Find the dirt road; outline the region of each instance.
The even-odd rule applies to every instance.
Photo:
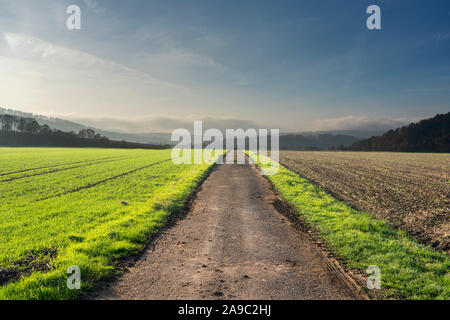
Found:
[[[180,220],[157,237],[138,261],[135,266],[98,294],[97,299],[353,299],[351,292],[336,276],[330,269],[327,261],[305,234],[293,229],[288,220],[271,206],[274,196],[268,184],[251,165],[217,165],[203,184],[185,219]]]

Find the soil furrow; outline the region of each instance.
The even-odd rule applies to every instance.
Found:
[[[0,173],[0,176],[10,175],[13,174],[22,173],[30,171],[44,169],[62,166],[68,165],[79,164],[79,163],[92,162],[93,160],[91,159],[89,160],[85,160],[76,162],[68,163],[57,164],[48,166],[39,167],[26,169],[17,171],[2,173]],[[95,161],[99,160],[116,159],[125,158],[121,156],[122,157],[111,157],[96,159]]]
[[[27,175],[19,177],[16,177],[0,181],[0,183],[6,182],[10,182],[36,176],[45,175],[63,171],[65,171],[78,168],[86,167],[99,164],[103,164],[109,162],[111,162],[128,159],[126,158],[124,159],[115,159],[99,161],[81,165],[58,169]]]
[[[115,176],[111,177],[83,186],[77,188],[72,190],[67,191],[63,193],[58,194],[36,200],[36,202],[38,202],[58,197],[77,192],[94,187],[100,184],[131,174],[136,172],[150,167],[156,165],[166,162],[171,161],[171,159],[167,159],[141,167],[138,168],[130,171],[125,172]]]

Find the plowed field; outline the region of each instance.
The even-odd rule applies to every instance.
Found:
[[[379,153],[351,152],[313,152],[285,151],[280,154],[281,163],[305,178],[315,183],[337,198],[344,201],[359,210],[368,212],[376,217],[387,221],[394,226],[404,230],[421,242],[447,252],[450,250],[450,154]]]

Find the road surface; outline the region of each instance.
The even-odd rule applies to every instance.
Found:
[[[352,292],[329,267],[330,264],[307,235],[293,228],[287,218],[275,210],[272,203],[275,196],[268,183],[252,165],[235,165],[217,165],[202,185],[186,217],[167,228],[155,238],[134,266],[98,293],[95,299],[311,299],[354,299]]]

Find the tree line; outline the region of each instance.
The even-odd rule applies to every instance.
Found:
[[[68,147],[97,147],[120,148],[166,148],[169,146],[162,146],[111,140],[107,137],[100,134],[89,128],[83,129],[78,132],[66,132],[59,130],[52,129],[47,125],[41,125],[33,118],[27,118],[14,115],[4,114],[0,116],[0,146],[26,146],[30,147],[37,146]]]
[[[343,148],[344,150],[363,151],[386,151],[409,152],[439,152],[446,153],[450,152],[450,112],[445,114],[439,114],[432,118],[421,121],[417,123],[412,123],[407,126],[388,131],[383,135],[356,142],[350,148]]]

